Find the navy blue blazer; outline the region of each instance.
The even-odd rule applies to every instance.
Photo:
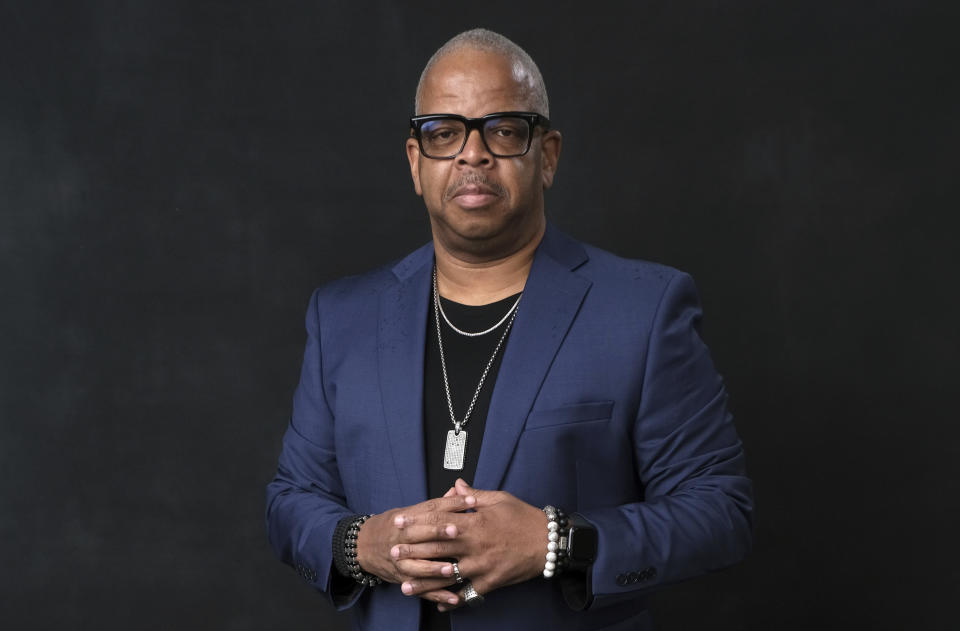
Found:
[[[736,563],[751,547],[752,485],[746,476],[742,447],[727,410],[725,389],[698,331],[701,314],[694,285],[689,276],[665,266],[621,258],[578,242],[549,225],[536,254],[495,384],[473,486],[504,490],[537,507],[550,503],[581,514],[598,529],[599,546],[590,581],[593,602],[584,612],[569,609],[556,582],[537,579],[488,593],[484,606],[451,612],[453,630],[648,628],[643,595],[656,587]],[[429,243],[391,267],[333,282],[313,293],[305,320],[308,336],[302,372],[275,479],[268,485],[267,520],[270,541],[279,558],[293,565],[313,587],[329,593],[332,566],[331,543],[336,521],[349,514],[377,513],[427,500],[423,429],[423,370],[433,253]],[[357,629],[417,629],[420,599],[403,595],[396,584],[361,589],[339,608],[352,607]]]

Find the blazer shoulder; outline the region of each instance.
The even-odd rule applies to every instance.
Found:
[[[342,277],[329,281],[317,288],[314,292],[314,299],[325,305],[350,304],[365,300],[380,293],[387,286],[391,276],[390,264],[359,274]]]
[[[314,290],[310,302],[310,309],[323,313],[326,318],[340,314],[349,320],[354,315],[376,306],[383,293],[432,260],[433,252],[430,242],[406,256],[384,264],[365,272],[338,278],[327,282]]]
[[[657,294],[661,293],[673,282],[680,277],[689,279],[689,275],[682,271],[660,263],[639,259],[626,258],[588,244],[582,244],[589,257],[588,262],[578,270],[596,284],[629,285],[632,291],[652,292]]]

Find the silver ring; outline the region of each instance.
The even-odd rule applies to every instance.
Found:
[[[461,596],[463,597],[466,604],[471,607],[476,607],[480,605],[484,602],[484,597],[477,593],[472,584],[468,583],[461,592]]]
[[[457,584],[463,583],[465,579],[462,577],[457,561],[452,563],[453,573]]]

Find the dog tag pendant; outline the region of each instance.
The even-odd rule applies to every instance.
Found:
[[[447,434],[444,455],[444,468],[448,470],[463,470],[467,436],[467,432],[461,429],[459,433],[454,430],[449,430]]]

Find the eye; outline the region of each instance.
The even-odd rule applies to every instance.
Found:
[[[422,139],[432,143],[446,143],[456,141],[460,138],[463,132],[462,125],[447,121],[431,121],[424,124],[421,130]]]
[[[518,137],[525,137],[527,134],[525,121],[514,119],[506,118],[504,119],[494,119],[488,123],[486,133],[500,139],[512,139]]]

